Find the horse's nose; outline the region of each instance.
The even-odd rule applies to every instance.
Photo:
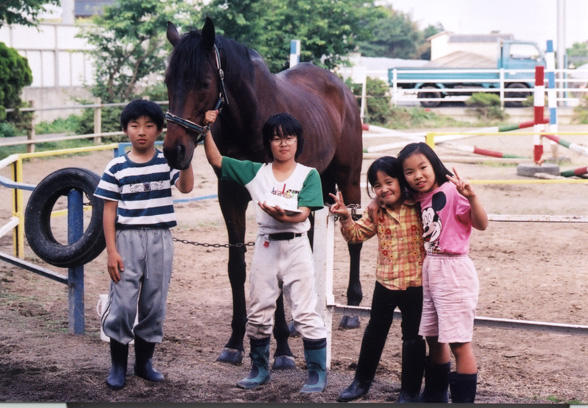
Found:
[[[164,146],[163,150],[164,156],[172,168],[179,168],[180,164],[185,160],[186,152],[186,148],[183,144],[179,143],[173,147],[169,148]]]

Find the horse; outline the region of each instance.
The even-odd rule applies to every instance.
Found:
[[[321,176],[325,202],[330,200],[328,193],[335,192],[337,185],[347,204],[361,204],[360,175],[362,163],[362,128],[358,104],[348,87],[333,73],[309,63],[301,63],[277,74],[272,74],[260,54],[240,43],[216,34],[212,20],[207,17],[202,30],[192,30],[181,36],[171,21],[167,27],[167,38],[173,47],[165,77],[169,101],[169,110],[166,114],[167,130],[163,146],[164,154],[171,168],[184,169],[189,167],[196,147],[209,127],[200,125],[207,110],[218,109],[219,115],[211,130],[220,152],[225,156],[259,162],[266,161],[262,140],[262,125],[274,113],[289,112],[302,123],[305,142],[304,151],[297,161],[303,164],[316,168]],[[245,212],[251,199],[246,189],[233,183],[218,179],[218,198],[228,234],[229,244],[228,274],[232,290],[233,313],[231,325],[232,333],[216,361],[238,365],[242,363],[246,316],[246,304],[244,286],[246,278],[245,249]],[[289,329],[285,319],[282,296],[279,296],[273,333],[277,344],[274,356],[274,368],[294,368],[294,358],[288,345]],[[348,305],[359,305],[362,295],[359,273],[359,257],[362,244],[353,244],[349,246],[350,260],[350,275],[347,293]],[[355,328],[359,326],[358,317],[344,316],[340,328]]]

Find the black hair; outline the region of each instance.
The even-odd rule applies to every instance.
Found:
[[[401,163],[398,159],[391,156],[382,156],[374,161],[367,170],[367,179],[369,186],[373,187],[377,182],[377,173],[380,171],[391,177],[399,180],[401,191],[404,198],[406,188],[402,170]],[[368,196],[371,196],[368,186]]]
[[[277,134],[281,137],[290,136],[296,136],[297,140],[297,149],[295,155],[296,160],[302,153],[304,145],[304,141],[302,127],[301,123],[293,116],[287,113],[279,113],[273,115],[264,123],[262,131],[264,148],[268,156],[273,160],[273,155],[271,151],[271,141],[275,134]]]
[[[120,116],[120,124],[123,131],[127,130],[128,123],[133,120],[136,120],[142,116],[147,116],[155,123],[159,131],[163,130],[164,122],[164,115],[161,107],[152,101],[143,99],[138,99],[132,101],[125,106]]]
[[[448,181],[446,175],[454,176],[443,164],[438,156],[429,145],[423,142],[419,142],[417,143],[412,143],[405,146],[398,154],[397,158],[401,166],[403,166],[404,161],[409,157],[415,154],[423,154],[428,160],[433,168],[436,183],[440,186]],[[402,180],[409,190],[414,191],[406,181],[404,176],[404,172],[402,170]]]

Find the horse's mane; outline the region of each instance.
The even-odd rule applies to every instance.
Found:
[[[209,68],[206,63],[208,55],[204,49],[200,44],[202,40],[202,33],[198,30],[193,30],[184,34],[172,52],[166,76],[166,78],[182,78],[184,84],[194,86],[207,73]],[[221,55],[221,66],[225,74],[225,80],[228,82],[252,79],[254,67],[252,62],[252,58],[261,58],[257,52],[231,39],[224,38],[218,34],[215,38],[215,43]]]

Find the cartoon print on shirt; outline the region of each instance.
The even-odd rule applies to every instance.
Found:
[[[424,246],[427,253],[436,253],[440,252],[439,245],[439,239],[442,229],[442,222],[437,212],[445,207],[447,201],[444,192],[438,192],[433,195],[431,204],[433,206],[423,209],[422,214],[423,232]]]

